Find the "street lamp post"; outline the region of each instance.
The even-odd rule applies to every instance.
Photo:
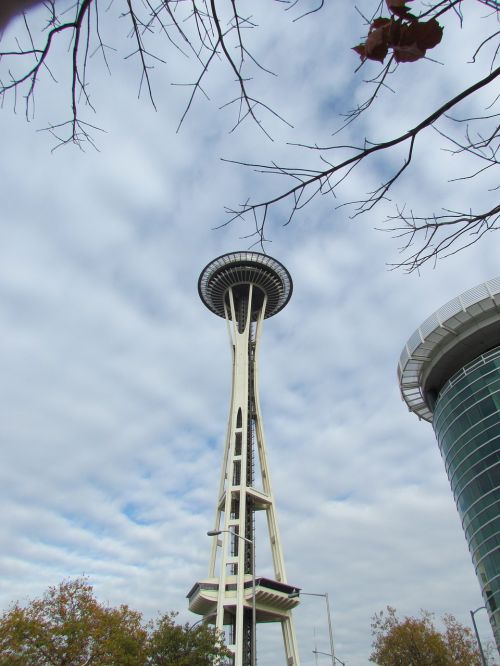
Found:
[[[205,617],[202,617],[202,618],[193,624],[188,626],[187,631],[189,632],[194,628],[199,625],[203,622],[205,621]]]
[[[226,529],[221,530],[213,530],[207,532],[207,536],[218,536],[224,532],[233,535],[250,544],[252,553],[252,666],[256,666],[256,587],[255,564],[255,548],[254,541],[238,534],[232,530]]]
[[[328,593],[310,593],[299,591],[290,593],[292,594],[287,595],[291,598],[299,597],[301,595],[321,597],[325,598],[327,613],[331,654],[329,655],[332,659],[332,666],[335,666],[335,661],[339,661],[339,663],[343,663],[335,657],[334,650],[333,634],[332,627],[330,607],[329,598]],[[326,653],[320,653],[323,654],[328,654]]]
[[[318,654],[324,655],[327,656],[333,656],[329,653],[326,653],[321,651],[315,650],[313,650],[313,654],[317,655]],[[339,659],[334,655],[333,655],[335,660],[343,666],[346,666],[344,662]]]
[[[482,606],[473,611],[470,609],[470,613],[475,633],[477,641],[479,647],[480,655],[483,666],[487,666],[487,663],[484,654],[482,646],[474,616],[478,611],[482,609],[486,609],[486,606]]]

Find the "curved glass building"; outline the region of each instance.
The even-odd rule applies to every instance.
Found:
[[[472,289],[449,302],[428,318],[409,340],[401,355],[398,371],[402,395],[409,408],[421,418],[432,422],[456,504],[458,509],[497,645],[500,650],[500,277]]]

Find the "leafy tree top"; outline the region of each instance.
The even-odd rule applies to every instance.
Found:
[[[85,578],[77,578],[49,588],[41,598],[33,600],[24,608],[17,602],[0,616],[0,666],[118,666],[210,666],[215,659],[224,658],[230,654],[218,632],[205,625],[192,627],[175,623],[175,612],[162,615],[154,622],[144,623],[140,612],[132,610],[127,606],[111,607],[102,604],[95,598],[92,587]]]
[[[406,617],[399,619],[394,608],[388,606],[386,610],[376,614],[372,619],[373,650],[369,660],[380,666],[481,666],[480,656],[471,630],[458,622],[452,614],[443,616],[444,631],[440,632],[435,626],[432,614],[425,610],[421,611],[420,617]]]

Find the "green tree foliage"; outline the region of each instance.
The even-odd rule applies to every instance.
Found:
[[[169,613],[160,617],[151,627],[148,649],[148,663],[152,666],[210,666],[214,663],[216,658],[220,659],[231,654],[221,642],[215,630],[204,624],[200,624],[191,627],[187,624],[183,625],[175,623],[176,613]]]
[[[96,600],[92,587],[85,578],[69,581],[64,581],[57,586],[49,588],[42,598],[33,600],[24,608],[17,602],[0,616],[0,666],[207,666],[229,654],[222,641],[215,631],[204,625],[191,628],[187,625],[176,624],[172,613],[161,616],[155,623],[144,623],[140,613],[123,604],[117,608],[105,606]]]
[[[372,622],[373,650],[369,660],[381,666],[481,666],[480,656],[471,630],[463,626],[451,615],[446,615],[442,618],[445,629],[442,633],[435,627],[432,614],[422,610],[420,618],[406,617],[401,620],[396,616],[396,610],[388,606],[386,612],[382,611],[374,616]]]
[[[24,609],[16,602],[0,619],[0,666],[89,666],[94,663],[103,666],[119,664],[126,666],[135,666],[143,663],[144,659],[147,634],[141,623],[141,614],[131,610],[126,605],[115,608],[105,607],[96,600],[91,587],[84,578],[71,581],[64,581],[57,586],[49,588],[42,598],[34,600]]]

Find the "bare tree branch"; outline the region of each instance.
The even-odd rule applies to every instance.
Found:
[[[179,124],[179,129],[191,107],[197,92],[204,94],[203,82],[210,66],[217,60],[226,64],[237,87],[237,96],[229,100],[225,106],[238,105],[235,127],[239,126],[246,118],[250,118],[268,138],[272,138],[265,126],[261,112],[269,114],[283,122],[284,118],[262,101],[252,96],[248,89],[250,75],[245,71],[250,64],[266,74],[274,74],[250,53],[243,40],[243,30],[256,27],[251,18],[240,15],[235,0],[158,0],[157,5],[148,0],[120,0],[125,6],[121,16],[130,22],[129,36],[135,41],[135,47],[125,58],[139,57],[140,66],[139,97],[144,86],[151,103],[156,110],[153,92],[152,71],[156,64],[165,62],[164,58],[153,52],[149,46],[150,41],[157,33],[166,36],[169,44],[186,56],[192,55],[200,67],[195,83],[187,84],[192,90]],[[0,61],[4,67],[4,73],[0,75],[0,98],[3,103],[8,93],[14,94],[14,104],[17,97],[17,91],[23,91],[26,102],[26,115],[31,115],[29,109],[33,106],[35,91],[39,87],[42,69],[46,69],[51,76],[50,64],[55,41],[69,34],[71,59],[70,103],[71,119],[49,125],[50,130],[66,128],[70,134],[61,137],[61,144],[72,142],[81,146],[82,141],[90,139],[89,131],[94,125],[81,117],[83,107],[95,111],[90,100],[88,70],[90,56],[97,52],[101,53],[108,71],[110,67],[106,54],[111,47],[104,45],[100,27],[97,0],[76,0],[74,20],[62,21],[62,15],[56,13],[55,0],[47,0],[48,18],[48,30],[34,33],[25,14],[24,19],[28,45],[0,50]],[[237,60],[231,55],[235,48],[238,54]],[[10,61],[15,65],[15,69],[9,66]]]
[[[488,11],[485,19],[496,23],[490,34],[471,47],[470,62],[483,69],[476,82],[441,105],[411,129],[387,141],[373,142],[365,136],[356,146],[341,138],[343,131],[374,110],[379,99],[387,92],[398,96],[390,83],[401,62],[410,63],[423,57],[442,40],[443,28],[437,19],[456,17],[459,28],[464,21],[462,0],[421,0],[410,7],[405,3],[374,0],[370,18],[354,7],[363,20],[368,34],[354,50],[362,57],[361,68],[371,59],[382,63],[377,75],[364,78],[369,90],[365,100],[341,116],[340,128],[333,133],[336,143],[325,146],[290,141],[287,145],[314,155],[320,163],[311,168],[308,161],[290,167],[273,160],[266,164],[253,160],[242,161],[226,160],[278,178],[283,187],[269,198],[255,201],[251,198],[235,208],[226,208],[227,220],[221,226],[249,216],[254,228],[247,238],[263,248],[267,222],[273,209],[285,206],[285,225],[321,194],[338,197],[342,186],[369,157],[400,155],[399,160],[372,190],[364,193],[357,201],[336,201],[336,208],[351,206],[352,218],[368,212],[394,195],[395,184],[408,177],[427,129],[432,128],[444,140],[447,153],[464,162],[463,170],[443,177],[450,182],[475,182],[485,184],[484,212],[449,210],[427,214],[408,213],[406,204],[396,203],[396,213],[387,219],[390,232],[404,239],[402,251],[409,254],[399,265],[410,271],[419,269],[425,262],[447,256],[473,243],[499,224],[499,210],[489,199],[498,189],[490,177],[499,164],[500,130],[495,109],[500,97],[494,86],[500,74],[498,65],[500,0],[477,0]],[[154,109],[154,67],[165,62],[164,51],[155,52],[158,35],[177,56],[191,58],[197,70],[191,80],[172,83],[188,89],[186,104],[178,125],[178,132],[199,93],[209,98],[208,71],[217,66],[225,67],[234,88],[220,107],[235,109],[233,131],[249,119],[272,142],[268,122],[276,119],[292,128],[282,114],[252,92],[253,74],[276,75],[247,48],[246,31],[257,27],[253,17],[244,14],[237,0],[114,0],[110,7],[120,7],[134,45],[125,57],[139,62],[139,97],[144,88]],[[59,11],[56,0],[44,0],[46,23],[37,29],[25,13],[23,30],[0,51],[0,103],[9,98],[15,110],[19,98],[24,97],[26,118],[30,121],[34,115],[35,93],[43,82],[59,78],[62,66],[55,55],[60,43],[68,49],[70,76],[65,79],[70,109],[62,121],[50,122],[44,129],[54,137],[57,147],[71,142],[82,148],[86,142],[97,149],[93,136],[99,129],[85,114],[94,112],[90,71],[93,54],[100,54],[108,71],[112,68],[109,56],[112,50],[100,21],[98,0],[76,0],[72,8]],[[16,3],[21,10],[38,0],[0,0],[0,29],[12,18]],[[489,102],[476,112],[465,105],[467,117],[458,117],[460,103],[477,99],[479,91],[491,93]],[[304,11],[298,11],[293,21],[316,15],[325,5],[324,0],[317,0]],[[287,12],[297,9],[301,0],[268,0],[282,4]],[[484,73],[484,58],[488,57],[488,73]]]
[[[266,217],[270,207],[286,200],[290,200],[290,210],[286,224],[288,224],[301,206],[300,202],[305,198],[308,202],[318,194],[334,194],[337,187],[346,175],[346,169],[349,173],[363,161],[375,154],[408,142],[407,155],[400,168],[362,201],[349,202],[349,205],[355,205],[355,216],[370,210],[384,199],[389,190],[407,168],[411,162],[417,137],[426,129],[432,126],[449,111],[471,95],[493,83],[500,75],[500,67],[494,70],[487,76],[464,90],[441,106],[410,130],[388,141],[377,143],[367,143],[361,147],[347,146],[354,154],[347,158],[331,165],[330,168],[318,170],[288,167],[274,164],[265,165],[248,163],[231,160],[226,161],[254,169],[256,172],[283,176],[292,180],[295,184],[269,199],[255,203],[248,202],[236,209],[226,208],[229,218],[226,224],[249,213],[255,216],[262,210],[262,217]],[[258,242],[264,242],[265,238],[264,234],[265,224],[261,223],[257,227],[262,231]],[[338,149],[339,145],[330,147],[314,148],[323,152]],[[470,151],[479,148],[479,143],[468,146]],[[338,174],[340,179],[333,183],[332,177]],[[491,138],[498,136],[496,131]],[[312,195],[307,194],[312,188]]]
[[[470,211],[466,213],[454,211],[444,211],[444,215],[435,215],[428,217],[416,217],[412,212],[406,213],[403,209],[390,219],[397,221],[397,226],[389,229],[396,237],[406,239],[400,250],[405,253],[412,249],[417,239],[419,243],[418,249],[412,252],[402,261],[390,266],[404,269],[408,272],[418,271],[428,260],[435,262],[439,258],[446,258],[476,243],[488,232],[499,228],[500,222],[500,204],[491,209],[474,213]],[[419,240],[423,235],[424,241]]]

